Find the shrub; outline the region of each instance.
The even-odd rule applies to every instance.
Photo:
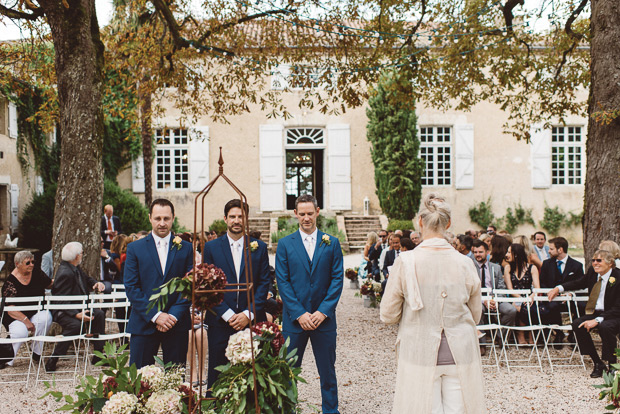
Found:
[[[514,210],[509,207],[505,215],[502,220],[504,224],[504,227],[508,233],[514,233],[518,226],[522,224],[528,223],[535,227],[535,223],[532,216],[532,209],[526,209],[522,207],[520,203],[514,206]]]
[[[215,231],[219,236],[227,231],[227,226],[226,222],[222,219],[217,219],[213,221],[209,227],[209,231]]]
[[[294,218],[286,216],[278,217],[278,231],[271,234],[271,243],[278,243],[280,239],[281,239],[293,233],[299,229],[298,221]],[[329,218],[319,215],[317,218],[317,228],[323,232],[327,233],[337,238],[342,242],[346,241],[346,237],[344,233],[338,229],[336,217]]]
[[[142,230],[151,230],[151,225],[148,216],[148,208],[144,206],[136,196],[128,190],[123,190],[115,182],[105,179],[104,184],[103,206],[109,204],[113,206],[115,215],[119,217],[124,235],[138,232]],[[179,226],[177,220],[175,219],[177,230],[173,227],[173,231],[178,232]]]
[[[558,206],[552,208],[545,206],[543,218],[539,223],[543,229],[547,230],[550,234],[557,235],[560,228],[565,222],[565,216]]]
[[[51,249],[56,187],[55,183],[52,185],[47,185],[44,192],[39,195],[35,195],[30,202],[24,209],[20,224],[20,228],[22,236],[20,240],[20,245],[29,248],[38,249],[44,253]]]
[[[485,229],[490,225],[493,224],[497,225],[497,219],[492,211],[492,207],[491,198],[489,197],[487,201],[483,201],[478,204],[471,207],[468,211],[469,216],[471,221]]]
[[[413,224],[412,220],[390,220],[388,226],[387,230],[389,231],[402,230],[412,230],[413,228]]]

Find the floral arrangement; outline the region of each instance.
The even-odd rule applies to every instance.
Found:
[[[197,403],[196,395],[192,396],[191,390],[188,383],[182,383],[185,369],[168,364],[164,366],[162,361],[156,357],[157,365],[152,365],[137,369],[135,365],[128,366],[129,354],[125,352],[126,344],[118,349],[114,343],[107,343],[104,347],[104,354],[95,350],[95,354],[102,359],[97,365],[108,365],[97,378],[90,376],[86,376],[80,380],[80,384],[76,388],[76,396],[66,395],[58,391],[50,390],[43,397],[50,395],[58,402],[64,399],[65,405],[57,410],[78,414],[85,413],[92,414],[96,413],[109,414],[182,414],[189,413],[188,405],[191,397]],[[203,401],[204,413],[208,412],[207,404]],[[50,384],[46,382],[46,387],[51,388]]]
[[[361,285],[359,293],[356,293],[356,296],[368,296],[373,302],[380,303],[382,297],[381,293],[382,289],[381,283],[377,282],[370,278],[367,278],[365,282]],[[371,308],[376,306],[371,304]]]
[[[295,412],[298,402],[297,381],[306,382],[299,375],[302,369],[294,366],[297,360],[296,350],[288,351],[289,341],[285,342],[278,325],[268,322],[262,322],[252,328],[253,336],[250,340],[250,329],[239,332],[231,337],[225,354],[231,363],[216,368],[221,373],[213,387],[213,397],[217,398],[209,406],[215,413],[238,414],[243,414],[255,411],[254,386],[251,358],[251,350],[254,349],[257,391],[261,412],[268,414]]]
[[[324,233],[321,239],[321,245],[326,244],[324,245],[330,246],[331,244],[331,240],[329,235]]]
[[[347,268],[345,272],[345,277],[350,280],[353,281],[359,280],[358,279],[358,270],[357,270],[353,268]]]
[[[225,273],[219,268],[214,265],[202,263],[196,266],[196,268],[191,270],[183,277],[174,278],[161,286],[158,292],[153,294],[150,298],[149,310],[158,305],[158,310],[163,310],[167,304],[168,296],[174,293],[179,293],[187,300],[192,301],[192,291],[194,278],[196,280],[195,305],[195,309],[202,311],[209,310],[223,301],[224,297],[224,292],[204,292],[208,290],[224,290],[227,284],[227,279]]]
[[[605,400],[609,404],[605,406],[605,410],[611,410],[608,412],[616,413],[620,413],[620,390],[618,386],[620,379],[620,364],[611,364],[611,367],[616,371],[611,373],[606,371],[603,374],[604,384],[593,386],[600,389],[599,398],[601,400]],[[615,354],[620,356],[620,349],[616,349]]]

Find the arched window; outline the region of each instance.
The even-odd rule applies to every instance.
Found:
[[[286,130],[286,145],[324,145],[324,136],[323,129],[317,128],[292,128]]]

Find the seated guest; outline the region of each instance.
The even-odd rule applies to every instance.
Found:
[[[382,270],[386,252],[389,250],[388,232],[385,230],[380,230],[378,234],[379,238],[376,244],[369,251],[369,259],[371,259],[373,266],[372,273],[376,281],[381,279],[381,270]]]
[[[102,292],[105,288],[104,284],[91,278],[79,267],[83,257],[83,248],[80,242],[69,242],[63,248],[61,254],[62,260],[56,273],[52,290],[52,295],[88,295],[91,290]],[[90,332],[94,334],[105,334],[105,313],[100,309],[81,312],[75,309],[53,311],[54,321],[61,325],[63,336],[79,335],[82,329],[87,330],[86,324],[90,324]],[[66,354],[72,341],[64,341],[57,344],[51,356],[45,366],[46,371],[50,372],[55,371],[58,359]],[[103,351],[104,341],[94,340],[94,350]],[[97,356],[92,356],[93,365],[100,360]]]
[[[110,250],[104,248],[104,242],[102,238],[101,241],[100,264],[100,281],[104,284],[105,288],[102,292],[108,294],[112,292],[112,285],[119,276],[120,272],[113,260]]]
[[[414,245],[414,247],[420,244],[422,240],[421,241],[421,236],[420,232],[416,231],[412,231],[414,232],[411,232],[410,238]]]
[[[504,280],[508,289],[525,289],[540,288],[539,275],[537,268],[531,264],[528,264],[526,253],[522,245],[514,243],[508,249],[506,255],[506,259],[508,263],[504,270]],[[526,326],[530,325],[530,320],[528,307],[532,304],[531,300],[527,300],[522,303],[515,303],[514,306],[518,313],[518,322],[519,326]],[[526,338],[524,331],[516,331],[518,344],[533,344],[533,340],[529,331]],[[521,295],[515,294],[514,297],[521,297]],[[530,310],[535,313],[534,309]]]
[[[410,238],[401,238],[400,243],[400,253],[402,253],[406,251],[410,251],[414,249],[416,247],[413,242]],[[381,293],[383,296],[387,282],[387,278],[381,282],[382,291],[381,289]]]
[[[373,269],[379,265],[374,262],[378,262],[378,257],[374,253],[372,259],[370,256],[371,252],[374,252],[376,246],[379,241],[378,235],[374,232],[369,232],[367,235],[367,239],[364,247],[362,261],[360,265],[360,273],[361,277],[366,277],[367,274],[369,277],[374,278],[375,274],[373,273]]]
[[[588,287],[589,295],[585,311],[586,315],[576,319],[572,325],[573,330],[582,355],[590,355],[594,364],[594,368],[590,376],[595,379],[601,377],[606,367],[604,360],[611,364],[616,364],[615,349],[617,345],[617,336],[620,331],[620,289],[617,284],[620,279],[620,270],[615,267],[615,261],[613,255],[609,251],[598,250],[593,254],[592,266],[587,275],[579,280],[566,282],[562,286],[568,290],[580,289],[585,283]],[[602,343],[602,354],[600,358],[593,342],[590,331],[597,327]]]
[[[472,251],[474,256],[474,261],[478,275],[481,280],[481,286],[493,289],[506,289],[506,285],[504,280],[502,268],[497,264],[488,262],[488,246],[480,240],[477,239],[473,241]],[[517,315],[517,311],[513,305],[502,301],[499,306],[500,321],[502,325],[509,326],[514,326]],[[483,302],[483,316],[488,310],[493,311],[497,311],[497,305],[495,300]],[[484,322],[480,320],[480,325]]]
[[[471,251],[473,240],[473,238],[467,235],[459,234],[457,238],[456,250],[460,253],[469,257],[473,259],[473,255],[472,255]]]
[[[123,242],[127,236],[123,234],[119,234],[119,235],[115,237],[111,244],[109,251],[109,255],[119,271],[116,277],[115,281],[121,283],[122,283],[122,273],[120,272],[121,266],[121,249],[123,245]]]
[[[503,269],[508,264],[505,260],[506,253],[511,244],[505,237],[498,235],[494,235],[491,240],[490,258],[489,261],[496,264],[500,265]]]
[[[24,250],[15,254],[14,261],[16,267],[6,280],[2,288],[2,297],[42,297],[46,289],[52,288],[52,280],[42,272],[33,273],[34,263],[34,256],[30,251]],[[48,310],[34,311],[11,311],[12,304],[7,304],[2,322],[12,339],[26,338],[30,335],[46,335],[52,323],[52,315]],[[33,359],[38,363],[42,350],[42,344],[39,340],[33,343]],[[17,342],[12,344],[16,356],[23,342]],[[19,303],[24,306],[33,305],[37,303]],[[14,361],[8,361],[7,365],[12,366]],[[4,365],[4,362],[0,361],[0,365]]]
[[[549,240],[549,252],[550,258],[544,261],[541,267],[540,276],[540,283],[542,288],[553,288],[564,283],[580,279],[584,277],[583,265],[579,262],[568,255],[568,241],[562,237],[556,237]],[[561,311],[566,310],[566,304],[559,302],[550,302],[547,307],[541,306],[540,312],[542,320],[541,322],[545,324],[561,324]],[[564,340],[564,332],[557,331],[555,336],[554,343],[556,347],[561,347]]]
[[[534,235],[534,248],[535,252],[541,261],[541,262],[550,258],[549,251],[549,246],[545,246],[546,240],[546,234],[541,231],[537,231]]]
[[[383,274],[386,278],[389,276],[389,269],[393,265],[396,258],[400,254],[401,240],[401,236],[395,233],[394,233],[391,238],[390,247],[392,248],[386,252],[382,270]]]
[[[539,271],[543,263],[535,252],[532,244],[529,238],[523,235],[515,236],[514,243],[521,244],[524,248],[526,255],[528,259],[528,263],[532,264],[536,266]]]

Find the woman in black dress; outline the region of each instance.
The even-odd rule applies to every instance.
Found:
[[[525,289],[540,288],[539,276],[538,269],[533,265],[528,263],[528,259],[524,247],[520,244],[515,243],[510,245],[506,254],[506,260],[508,263],[504,269],[504,279],[508,289]],[[517,322],[520,326],[526,326],[530,325],[528,313],[528,308],[532,303],[532,297],[525,299],[524,303],[514,303],[518,313]],[[516,331],[518,344],[533,344],[533,340],[530,332],[527,333],[527,339],[523,331]],[[521,297],[521,295],[515,294],[514,297]]]
[[[51,288],[53,281],[42,272],[38,272],[33,275],[34,263],[34,255],[29,251],[20,251],[15,255],[14,260],[16,267],[6,280],[1,291],[3,297],[43,297],[46,288]],[[35,336],[46,335],[52,323],[52,315],[48,310],[34,311],[10,311],[11,305],[6,305],[2,323],[9,332],[12,339],[21,338],[27,338],[30,332]],[[42,349],[42,344],[39,340],[33,343],[33,359],[38,363]],[[13,344],[15,356],[17,354],[23,342],[18,342]],[[20,305],[28,305],[37,303],[24,303]],[[6,365],[13,365],[13,360]]]

